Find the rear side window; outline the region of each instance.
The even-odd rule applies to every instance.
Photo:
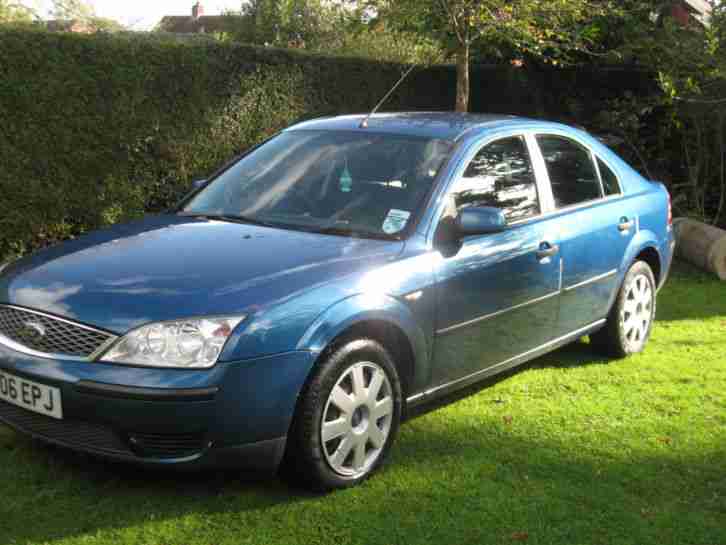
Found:
[[[536,184],[536,179],[526,144],[523,137],[518,136],[498,140],[487,145],[480,150],[468,166],[463,176],[453,189],[453,195],[457,210],[472,206],[488,206],[502,209],[509,222],[525,219],[540,214],[540,207]]]
[[[538,135],[537,140],[543,156],[549,176],[556,207],[562,208],[602,198],[601,186],[593,160],[589,150],[572,140],[560,136],[550,135]]]
[[[603,184],[605,196],[617,195],[621,193],[617,177],[614,173],[602,160],[598,158],[598,166]]]

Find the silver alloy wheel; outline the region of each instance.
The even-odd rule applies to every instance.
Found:
[[[366,473],[373,465],[381,454],[389,434],[394,411],[393,390],[385,371],[377,364],[370,362],[361,362],[353,365],[345,371],[332,389],[323,412],[321,430],[321,445],[327,462],[336,473],[346,477],[359,477]]]
[[[635,344],[639,344],[644,342],[649,330],[652,318],[653,310],[653,298],[654,296],[651,284],[647,276],[643,274],[636,275],[627,288],[625,300],[621,312],[621,324],[626,340],[630,343]]]

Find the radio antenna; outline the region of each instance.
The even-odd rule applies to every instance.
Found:
[[[413,64],[409,68],[402,76],[398,81],[388,92],[373,109],[362,121],[359,128],[368,128],[368,121],[379,109],[397,89],[409,75],[414,69],[417,65]]]

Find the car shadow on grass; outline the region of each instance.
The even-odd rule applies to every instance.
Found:
[[[120,462],[110,461],[24,437],[0,425],[0,464],[11,464],[22,469],[21,475],[13,474],[4,478],[0,490],[0,543],[46,542],[106,530],[134,526],[148,521],[170,519],[192,513],[200,515],[225,512],[264,511],[270,508],[318,497],[301,490],[293,490],[269,473],[242,473],[229,470],[184,471],[165,468],[148,468]],[[14,501],[13,491],[5,487],[20,489]],[[236,498],[233,506],[228,502],[229,498]]]
[[[608,365],[610,361],[597,352],[586,340],[581,339],[559,349],[504,372],[475,383],[470,386],[424,404],[411,410],[407,415],[409,419],[424,415],[478,393],[529,369],[560,368],[568,368],[592,365]]]
[[[546,531],[568,543],[660,543],[659,538],[677,533],[672,543],[717,543],[720,518],[726,511],[719,495],[725,491],[722,471],[725,452],[672,454],[632,451],[628,456],[581,455],[579,447],[558,438],[535,436],[535,419],[504,426],[498,418],[429,418],[406,426],[394,451],[393,462],[371,481],[356,489],[323,497],[295,491],[268,477],[208,472],[186,474],[145,470],[121,464],[108,463],[60,449],[33,446],[23,438],[16,442],[26,467],[4,484],[30,487],[26,505],[0,507],[2,540],[9,543],[49,542],[60,539],[115,542],[135,536],[125,533],[134,528],[136,543],[207,543],[206,530],[226,543],[257,530],[267,538],[258,542],[309,543],[319,524],[347,529],[350,543],[437,542],[511,542],[515,530],[542,531],[541,519],[547,519]],[[338,543],[340,536],[330,535],[315,542]],[[173,531],[173,536],[155,535],[154,531]],[[185,527],[190,517],[195,524]]]

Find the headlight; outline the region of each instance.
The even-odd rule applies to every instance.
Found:
[[[225,344],[235,328],[246,316],[191,319],[151,324],[131,331],[110,347],[108,351],[99,358],[101,361],[143,366],[178,368],[208,368],[215,365]]]

